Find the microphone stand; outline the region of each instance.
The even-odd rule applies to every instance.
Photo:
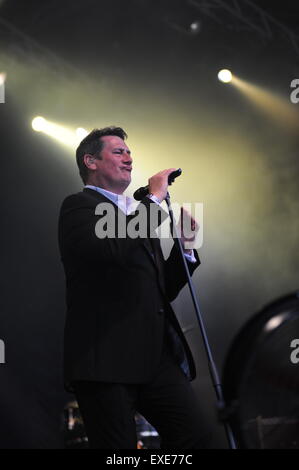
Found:
[[[181,241],[178,237],[177,228],[174,222],[174,218],[170,200],[169,191],[165,199],[167,204],[170,218],[170,224],[171,232],[174,242],[179,249],[181,257],[185,270],[190,291],[194,307],[199,325],[203,340],[205,349],[208,359],[209,370],[211,378],[216,394],[218,407],[221,411],[225,409],[225,404],[222,386],[215,362],[212,353],[207,335],[206,330],[200,311],[198,302],[189,270],[186,259],[184,255],[183,249]],[[230,449],[237,449],[237,447],[233,433],[230,425],[225,419],[224,424],[225,430]]]

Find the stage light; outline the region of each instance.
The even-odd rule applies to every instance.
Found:
[[[67,128],[63,126],[50,121],[40,116],[38,116],[33,119],[32,123],[32,127],[35,131],[43,133],[68,146],[74,148],[78,145],[79,140],[77,135],[75,131]]]
[[[193,21],[190,25],[189,29],[190,29],[191,34],[195,35],[199,33],[201,29],[201,22],[199,21]]]
[[[218,79],[224,83],[228,83],[232,81],[232,73],[227,69],[222,69],[218,74]]]
[[[88,135],[88,131],[85,129],[80,127],[76,129],[76,136],[78,137],[79,143],[82,140]]]
[[[32,127],[36,132],[41,132],[70,147],[75,148],[78,146],[82,139],[88,135],[88,131],[81,127],[80,127],[75,130],[70,129],[63,126],[50,121],[41,116],[36,116],[32,121]]]
[[[35,131],[40,132],[44,130],[46,126],[46,121],[43,117],[39,116],[36,116],[32,121],[32,127]]]

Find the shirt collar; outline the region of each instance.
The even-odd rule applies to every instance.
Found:
[[[126,214],[128,214],[135,210],[137,203],[138,202],[129,197],[122,194],[122,195],[117,194],[99,187],[98,187],[91,185],[85,185],[85,188],[88,188],[96,191],[100,193],[106,197],[114,203]]]

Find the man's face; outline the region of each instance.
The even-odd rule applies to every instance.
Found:
[[[131,181],[132,161],[130,150],[122,139],[116,136],[105,136],[101,138],[103,144],[103,148],[101,152],[101,159],[95,160],[96,166],[96,177],[98,185],[109,191],[121,194],[129,185]]]

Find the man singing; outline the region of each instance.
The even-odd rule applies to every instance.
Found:
[[[82,192],[68,196],[62,204],[59,221],[59,245],[66,278],[66,292],[67,308],[64,355],[65,367],[65,381],[69,390],[74,391],[83,417],[90,447],[100,449],[136,449],[135,412],[139,412],[156,428],[161,438],[161,449],[197,449],[203,447],[201,412],[190,382],[195,376],[195,367],[191,352],[170,304],[176,297],[187,281],[177,245],[173,246],[169,257],[165,262],[158,238],[152,236],[160,221],[152,222],[150,217],[146,217],[154,226],[149,227],[144,237],[101,237],[97,236],[95,226],[103,215],[99,205],[110,203],[115,215],[110,221],[117,224],[120,216],[127,225],[134,215],[127,212],[121,196],[131,182],[132,156],[125,142],[127,136],[123,129],[116,127],[107,127],[90,133],[80,144],[76,153],[76,158],[82,180],[85,186]],[[148,216],[151,212],[151,205],[156,205],[163,219],[167,214],[159,205],[167,196],[168,177],[175,167],[157,173],[149,179],[149,194],[141,200],[139,208]],[[191,275],[200,263],[197,252],[192,250],[184,250]]]

